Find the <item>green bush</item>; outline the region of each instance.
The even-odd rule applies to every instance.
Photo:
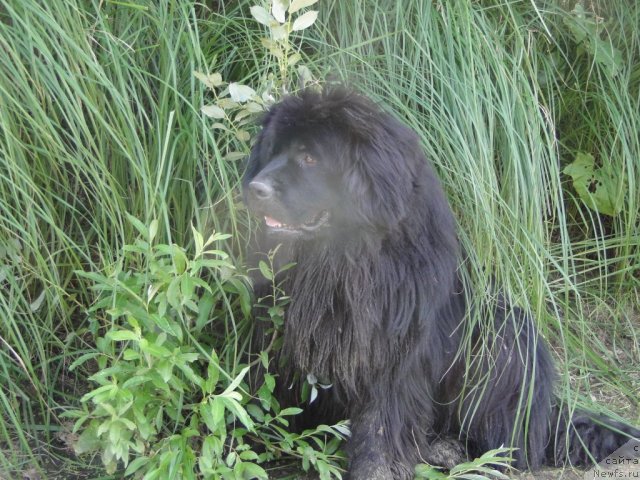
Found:
[[[115,473],[120,463],[126,468],[124,475],[149,480],[158,478],[267,479],[268,475],[262,465],[286,455],[301,458],[303,470],[316,469],[324,479],[341,477],[339,445],[345,431],[343,426],[323,426],[298,434],[288,432],[288,417],[302,412],[299,408],[281,408],[273,395],[275,378],[266,372],[254,399],[245,380],[251,366],[269,367],[268,352],[264,352],[250,365],[246,354],[238,356],[236,343],[250,336],[251,295],[249,283],[236,269],[226,253],[215,247],[229,235],[213,234],[206,240],[193,228],[195,251],[191,254],[182,247],[155,242],[158,222],[154,220],[149,227],[130,217],[140,236],[132,245],[126,245],[120,259],[107,274],[80,272],[80,276],[89,280],[98,298],[89,311],[97,349],[78,358],[71,366],[71,370],[84,366],[96,386],[81,398],[82,410],[67,411],[65,416],[76,419],[73,431],[81,433],[74,445],[77,455],[98,450],[108,473]],[[270,311],[275,324],[281,324],[282,300],[275,286]],[[242,319],[216,336],[233,311],[242,312]],[[261,269],[272,278],[267,264]]]

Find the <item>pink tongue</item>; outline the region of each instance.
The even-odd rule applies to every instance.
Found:
[[[266,225],[270,227],[278,227],[282,225],[281,222],[280,222],[270,217],[266,216],[264,217]]]

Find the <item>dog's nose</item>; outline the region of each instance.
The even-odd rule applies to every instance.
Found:
[[[249,187],[252,194],[256,199],[261,200],[267,200],[271,198],[274,193],[274,189],[271,183],[267,181],[253,181],[249,183]]]

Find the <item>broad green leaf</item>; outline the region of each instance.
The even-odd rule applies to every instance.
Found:
[[[308,11],[296,19],[293,24],[292,29],[295,31],[297,31],[305,29],[312,25],[316,20],[318,15],[318,11]]]
[[[217,72],[208,75],[201,72],[194,71],[193,73],[195,77],[208,87],[212,88],[221,86],[224,82],[223,82],[221,74]]]
[[[224,159],[231,162],[235,161],[240,160],[247,157],[246,153],[236,151],[232,151],[225,154]]]
[[[153,219],[150,224],[149,229],[149,239],[148,237],[149,242],[152,242],[156,235],[158,230],[158,221],[157,219]]]
[[[272,14],[275,19],[280,23],[284,23],[286,20],[286,16],[285,18],[287,8],[288,0],[272,0]]]
[[[142,351],[154,357],[158,358],[162,358],[171,356],[171,352],[164,347],[160,346],[156,344],[150,343],[144,338],[142,338],[139,344]]]
[[[251,6],[250,11],[255,20],[264,25],[269,26],[274,22],[274,19],[269,13],[266,9],[260,6]]]
[[[93,424],[86,429],[82,433],[74,443],[73,445],[74,451],[76,455],[80,455],[88,452],[96,450],[102,446],[102,442],[98,439],[96,426]]]
[[[233,101],[241,103],[245,102],[249,100],[257,94],[251,87],[234,82],[229,85],[229,92],[231,97]]]
[[[287,62],[288,66],[291,67],[298,63],[301,59],[301,55],[298,53],[296,53],[288,57]]]
[[[235,108],[239,106],[239,103],[235,101],[230,98],[222,98],[217,101],[217,104],[220,108],[225,109],[231,109]]]
[[[297,415],[303,412],[303,409],[295,407],[290,407],[282,410],[280,413],[281,416],[296,415]]]
[[[273,392],[275,388],[276,382],[275,377],[271,374],[266,373],[264,376],[264,382],[271,393],[272,392]]]
[[[219,241],[228,239],[232,237],[232,235],[231,234],[216,232],[211,236],[210,236],[206,243],[208,244],[214,241]]]
[[[622,211],[626,189],[625,185],[610,167],[596,167],[594,157],[590,154],[581,152],[576,155],[576,159],[562,171],[572,178],[574,187],[580,198],[586,205],[600,213],[612,216],[616,216]]]
[[[248,430],[252,431],[254,428],[254,424],[247,412],[235,399],[228,397],[217,397],[221,399],[225,406]]]
[[[264,107],[260,104],[256,102],[248,102],[246,105],[247,110],[251,113],[259,113],[264,111]]]
[[[69,367],[69,371],[73,371],[73,370],[87,361],[92,359],[100,355],[100,353],[96,352],[91,352],[82,355],[73,362]]]
[[[266,471],[260,466],[256,464],[247,462],[246,463],[242,463],[241,468],[242,478],[265,480],[268,480],[269,477]],[[247,451],[243,453],[248,453]]]
[[[136,360],[140,358],[140,354],[136,351],[132,349],[128,348],[130,349],[126,349],[123,353],[123,358],[128,361]]]
[[[179,309],[181,301],[180,293],[180,289],[181,277],[175,277],[171,282],[167,290],[167,299],[170,305],[175,309]]]
[[[194,226],[192,222],[191,226],[192,232],[193,235],[196,248],[196,256],[200,255],[204,248],[204,240],[202,235]]]
[[[426,464],[417,464],[414,471],[415,472],[416,478],[430,480],[447,480],[449,477],[445,474],[434,467],[430,465]]]
[[[290,5],[289,9],[289,13],[292,14],[303,8],[310,6],[318,2],[318,0],[293,0]]]
[[[187,274],[182,275],[181,290],[183,299],[191,299],[195,292],[195,283],[193,278]]]
[[[110,330],[105,336],[109,339],[113,341],[136,341],[141,339],[137,334],[132,331],[126,330]]]
[[[286,25],[277,25],[271,29],[271,35],[273,40],[277,42],[278,41],[282,41],[287,39],[289,32]],[[283,58],[283,54],[279,54],[281,55],[277,58]],[[278,55],[272,51],[277,57]]]
[[[273,280],[273,274],[270,267],[267,264],[267,263],[261,260],[260,262],[259,260],[259,269],[261,273],[265,278],[269,280]]]
[[[304,86],[308,85],[307,84],[313,80],[313,75],[309,68],[304,65],[300,65],[297,70],[301,81]]]
[[[222,394],[222,395],[226,395],[233,391],[237,388],[248,371],[250,367],[246,366],[248,367],[244,367],[241,371],[236,377],[229,385]]]
[[[112,384],[108,384],[100,387],[86,394],[81,398],[81,402],[84,403],[93,398],[97,396],[106,392],[110,392],[109,393],[113,390],[118,388],[116,385]]]
[[[149,232],[146,226],[139,219],[132,215],[127,212],[126,215],[129,221],[136,229],[144,239],[148,239],[149,237]]]
[[[154,324],[167,334],[181,339],[182,333],[180,325],[168,317],[155,314],[153,316]]]
[[[146,457],[138,457],[131,462],[127,468],[124,475],[127,476],[133,475],[134,473],[147,464],[150,460],[150,458]]]
[[[177,366],[183,373],[188,380],[192,383],[200,387],[202,386],[204,381],[202,377],[201,377],[188,365],[184,363],[178,363]]]
[[[223,109],[216,105],[208,105],[201,108],[201,112],[205,115],[212,118],[219,119],[224,119],[226,115]]]
[[[236,137],[239,141],[244,142],[248,142],[250,139],[250,134],[245,130],[240,130],[236,132]]]
[[[45,298],[46,290],[43,289],[41,293],[39,295],[34,301],[30,303],[30,308],[31,312],[35,312],[39,310],[41,307]]]
[[[601,34],[604,29],[599,21],[579,3],[576,4],[571,16],[564,17],[564,22],[573,36],[575,41],[599,64],[603,67],[609,70],[612,75],[616,75],[623,66],[623,59],[621,51],[613,45],[611,41],[602,39]]]
[[[214,304],[214,298],[212,294],[208,292],[204,292],[200,298],[198,305],[198,315],[195,323],[195,327],[196,331],[201,331],[210,319],[210,315]]]

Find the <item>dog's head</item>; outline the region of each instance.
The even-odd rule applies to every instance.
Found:
[[[262,121],[262,130],[252,151],[243,183],[245,200],[251,211],[264,219],[267,231],[275,235],[308,238],[324,235],[347,234],[362,230],[392,231],[409,212],[409,203],[417,171],[424,160],[415,134],[363,96],[341,88],[334,88],[321,92],[307,91],[286,98],[271,108]]]

